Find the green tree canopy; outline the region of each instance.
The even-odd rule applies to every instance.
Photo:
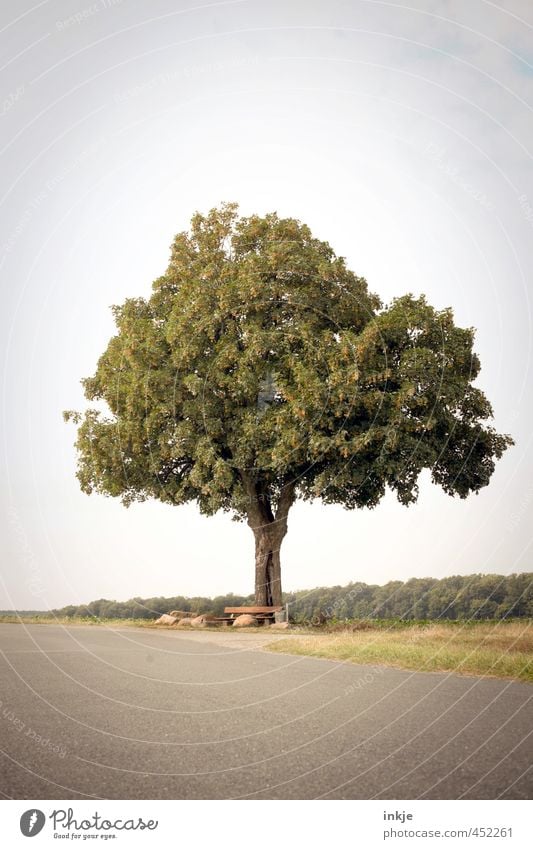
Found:
[[[487,424],[493,412],[483,392],[473,384],[481,365],[473,350],[474,330],[455,327],[451,309],[435,311],[422,296],[404,295],[385,307],[326,242],[315,239],[305,224],[273,214],[239,218],[236,204],[227,204],[206,214],[194,214],[190,231],[175,236],[167,272],[154,282],[150,299],[132,298],[113,308],[117,331],[99,360],[95,375],[82,381],[88,400],[105,402],[108,413],[92,408],[83,413],[65,413],[78,423],[78,476],[82,490],[120,497],[125,504],[151,497],[176,505],[194,501],[205,515],[224,510],[249,523],[256,538],[256,603],[279,603],[281,596],[279,549],[287,528],[287,513],[297,497],[341,504],[347,508],[375,507],[389,486],[406,506],[417,499],[419,474],[426,468],[447,493],[464,497],[489,483],[496,460],[513,441]]]

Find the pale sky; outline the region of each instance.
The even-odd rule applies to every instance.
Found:
[[[253,539],[249,529],[226,516],[202,518],[194,505],[171,507],[152,502],[125,509],[118,500],[80,493],[75,475],[74,427],[63,423],[61,410],[86,407],[79,379],[91,375],[114,327],[109,307],[129,296],[149,296],[152,281],[166,270],[172,236],[187,227],[192,213],[232,200],[240,203],[242,214],[277,212],[306,222],[386,301],[405,292],[424,293],[435,307],[453,306],[458,324],[475,327],[482,370],[478,382],[493,403],[497,430],[511,433],[517,442],[501,461],[489,487],[466,501],[450,498],[424,478],[417,506],[405,509],[389,496],[373,511],[348,512],[339,507],[299,504],[293,509],[282,551],[284,589],[478,572],[532,571],[533,505],[531,425],[531,273],[533,254],[533,4],[528,0],[386,0],[242,0],[214,3],[176,0],[44,0],[3,0],[0,12],[0,64],[2,68],[0,206],[2,421],[0,608],[43,609],[92,599],[253,592]]]

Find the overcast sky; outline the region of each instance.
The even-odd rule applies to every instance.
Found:
[[[116,499],[82,495],[75,477],[74,427],[62,423],[61,410],[85,408],[80,379],[91,374],[114,329],[109,307],[129,296],[149,296],[151,282],[165,270],[173,234],[187,228],[192,213],[232,199],[244,213],[274,211],[306,221],[386,301],[407,291],[426,294],[435,307],[453,306],[458,324],[475,327],[482,369],[478,382],[494,404],[496,428],[513,435],[517,444],[501,461],[489,487],[466,501],[450,498],[424,479],[418,504],[406,510],[388,496],[376,510],[351,512],[318,503],[294,507],[282,551],[284,589],[485,571],[503,573],[532,570],[531,321],[530,293],[533,244],[533,4],[528,0],[408,0],[241,0],[209,4],[187,0],[43,0],[3,0],[0,13],[1,123],[0,215],[2,415],[2,503],[0,608],[46,608],[98,598],[253,591],[253,539],[249,529],[224,516],[201,518],[194,506],[171,507],[152,502],[125,509]]]

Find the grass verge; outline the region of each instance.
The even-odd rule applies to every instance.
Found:
[[[455,673],[516,679],[533,682],[533,620],[517,622],[465,623],[464,627],[457,623],[452,626],[441,623],[387,630],[381,627],[367,630],[296,636],[267,645],[268,651],[309,656],[363,664],[385,665],[420,671],[451,671]]]

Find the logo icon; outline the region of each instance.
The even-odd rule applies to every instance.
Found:
[[[30,809],[23,813],[20,819],[20,828],[23,835],[27,837],[32,837],[38,834],[42,829],[45,823],[46,818],[43,812],[37,809]]]

